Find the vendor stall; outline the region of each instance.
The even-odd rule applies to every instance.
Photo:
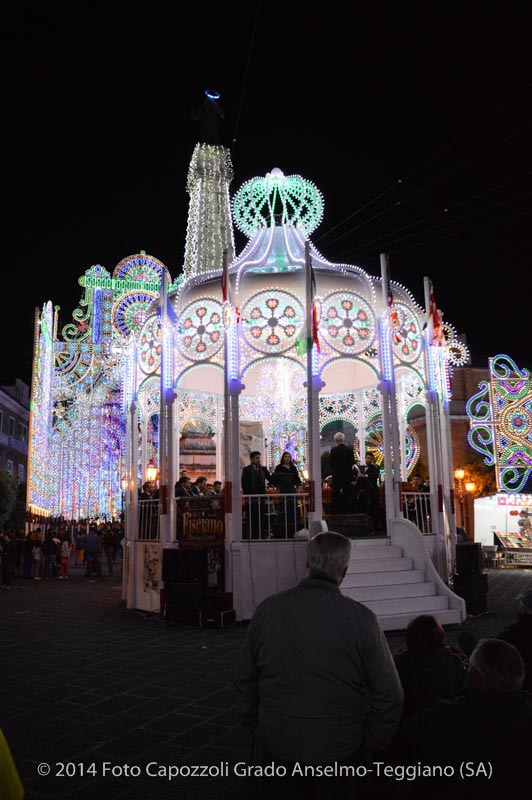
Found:
[[[486,548],[496,547],[499,553],[503,553],[503,561],[506,566],[532,566],[532,495],[524,494],[511,494],[502,492],[488,497],[479,498],[475,500],[475,541],[481,543]]]

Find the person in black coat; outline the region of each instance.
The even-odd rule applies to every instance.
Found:
[[[412,798],[452,798],[458,800],[475,797],[483,798],[522,797],[532,782],[532,760],[530,756],[530,732],[532,728],[532,699],[529,693],[522,690],[524,671],[524,661],[515,646],[499,639],[488,638],[480,640],[470,658],[468,686],[460,696],[451,700],[441,700],[408,719],[403,726],[401,735],[402,751],[400,764],[445,765],[448,775],[426,775],[414,780]]]
[[[250,454],[250,464],[242,469],[241,486],[243,495],[266,495],[266,481],[271,482],[272,478],[267,468],[261,465],[261,453],[253,450]],[[258,497],[248,497],[245,502],[245,512],[243,531],[243,538],[268,538],[269,532],[266,517],[266,505],[264,500]]]
[[[445,645],[445,632],[438,620],[433,615],[418,615],[409,623],[406,630],[406,649],[399,651],[394,658],[404,691],[403,719],[420,710],[431,705],[440,698],[452,698],[465,688],[467,672],[465,659],[454,653]]]
[[[298,487],[301,486],[301,481],[297,467],[293,461],[290,452],[286,451],[282,454],[280,462],[276,467],[273,474],[272,479],[279,490],[281,494],[297,495]],[[297,497],[285,498],[279,502],[278,509],[278,513],[280,517],[281,529],[285,536],[293,537],[297,523]]]
[[[329,465],[332,477],[332,481],[331,504],[333,513],[348,513],[352,508],[354,501],[354,491],[352,486],[353,476],[353,466],[355,463],[354,453],[352,448],[346,446],[344,442],[345,438],[343,433],[339,432],[334,435],[335,446],[330,450]]]
[[[525,675],[523,687],[526,691],[532,692],[532,589],[523,592],[517,596],[518,606],[518,616],[516,621],[502,630],[495,637],[516,646],[522,657],[525,665]],[[464,654],[469,657],[477,644],[476,638],[467,630],[458,635],[457,640]]]

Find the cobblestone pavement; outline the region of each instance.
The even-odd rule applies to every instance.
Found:
[[[235,657],[247,627],[242,622],[223,629],[203,629],[166,625],[157,616],[126,610],[121,600],[121,578],[85,579],[76,568],[68,581],[16,580],[9,591],[0,592],[0,645],[2,672],[0,687],[0,724],[9,743],[26,790],[26,800],[56,798],[123,800],[166,798],[230,798],[258,797],[258,788],[251,780],[234,774],[233,764],[245,760],[249,749],[237,721],[231,679]],[[515,617],[515,595],[532,584],[532,569],[489,571],[488,612],[447,630],[448,643],[453,644],[459,630],[468,630],[477,636],[494,635]],[[149,777],[145,769],[151,761],[160,766],[206,765],[212,774],[201,777]],[[404,635],[396,632],[386,635],[393,653],[403,645]],[[59,776],[58,762],[66,764],[71,776]],[[38,765],[50,764],[50,775],[38,775]],[[141,768],[139,777],[126,773],[131,765]],[[103,775],[105,761],[114,772]],[[230,774],[218,776],[216,770],[226,770]]]

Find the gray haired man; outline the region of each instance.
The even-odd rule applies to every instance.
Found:
[[[525,670],[523,660],[519,652],[512,644],[497,638],[485,638],[478,642],[469,658],[469,686],[459,697],[451,700],[441,700],[406,722],[401,735],[401,756],[404,763],[445,766],[445,772],[425,772],[416,782],[417,792],[412,797],[450,798],[464,800],[474,797],[493,798],[522,796],[524,790],[532,784],[532,762],[530,758],[530,733],[532,729],[532,697],[522,689]]]
[[[308,576],[295,587],[267,598],[256,609],[238,658],[235,674],[235,684],[241,704],[241,723],[248,728],[254,743],[254,763],[262,764],[274,762],[286,769],[286,777],[301,777],[301,765],[364,764],[368,750],[386,748],[398,728],[402,705],[403,692],[389,647],[374,613],[363,605],[343,595],[339,587],[346,573],[351,553],[351,541],[339,533],[323,532],[309,540],[307,556]],[[293,798],[300,789],[307,798],[310,787],[319,788],[315,782],[303,788],[303,781],[293,781],[288,785]],[[336,779],[330,776],[324,778],[328,799]],[[339,797],[348,788],[341,778],[337,781]],[[275,780],[265,786],[274,790]]]

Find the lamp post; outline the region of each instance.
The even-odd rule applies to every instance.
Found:
[[[464,481],[465,471],[461,468],[457,468],[454,472],[454,476],[457,483],[457,495],[459,500],[460,506],[460,525],[465,528],[464,500],[465,493],[464,488]]]
[[[121,480],[121,491],[122,489],[121,496],[121,512],[122,522],[124,519],[124,505],[125,493],[127,489],[128,485],[128,483],[127,478],[123,477]]]
[[[453,472],[457,483],[457,493],[460,505],[460,524],[468,533],[468,520],[467,507],[465,501],[466,494],[473,494],[477,485],[471,481],[464,481],[465,475],[465,470],[462,468],[458,468]]]
[[[157,466],[152,458],[147,465],[146,470],[146,480],[151,483],[155,482],[157,476],[158,470]]]

